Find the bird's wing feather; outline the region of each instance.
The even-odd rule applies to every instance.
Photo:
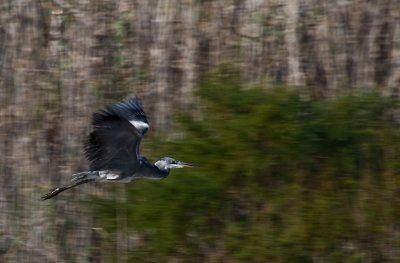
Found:
[[[140,159],[139,148],[141,140],[149,127],[147,119],[142,107],[137,98],[130,98],[121,102],[108,106],[105,110],[93,114],[92,123],[94,129],[87,138],[84,149],[86,158],[90,161],[90,170],[117,170],[128,173],[133,173],[138,166]]]
[[[148,131],[149,127],[148,121],[142,106],[136,97],[133,97],[118,103],[108,106],[104,112],[112,115],[117,116],[130,122],[139,132],[143,136]]]

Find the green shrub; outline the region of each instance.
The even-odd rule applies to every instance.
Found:
[[[130,184],[126,202],[128,227],[138,232],[142,241],[131,249],[133,260],[143,256],[149,261],[163,260],[173,257],[186,261],[235,262],[313,262],[317,259],[327,262],[363,262],[367,259],[377,262],[400,260],[399,255],[395,259],[392,252],[399,244],[399,203],[400,199],[399,160],[400,154],[399,127],[395,119],[397,111],[397,102],[376,92],[358,92],[324,100],[315,100],[306,92],[283,87],[268,88],[258,87],[243,87],[240,83],[240,71],[224,65],[203,83],[198,94],[201,100],[197,117],[187,114],[177,117],[183,137],[172,142],[145,143],[155,157],[171,156],[181,160],[198,164],[194,169],[173,170],[165,181],[140,181]],[[99,200],[98,205],[104,211],[116,209]]]

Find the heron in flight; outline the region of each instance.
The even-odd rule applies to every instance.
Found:
[[[182,162],[169,157],[164,157],[153,164],[149,162],[146,158],[140,155],[140,143],[149,128],[148,121],[141,104],[136,97],[132,97],[112,105],[108,106],[103,110],[93,114],[92,119],[93,130],[89,135],[84,145],[84,150],[85,156],[90,163],[90,170],[72,175],[71,183],[65,186],[55,188],[41,198],[45,200],[53,197],[64,191],[82,184],[88,183],[93,181],[104,182],[129,182],[136,179],[162,179],[168,176],[171,168],[191,167],[194,165],[188,163]]]

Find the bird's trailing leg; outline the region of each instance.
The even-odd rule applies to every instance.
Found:
[[[89,178],[97,180],[99,179],[99,175],[98,171],[86,171],[88,172],[83,172],[72,175],[71,181],[72,183],[75,182],[80,181],[84,179],[89,179]]]
[[[62,187],[58,187],[52,190],[43,196],[42,195],[42,200],[46,200],[51,198],[66,190],[70,189],[79,185],[94,181],[96,180],[92,178],[88,178],[90,179],[77,180],[66,186]]]

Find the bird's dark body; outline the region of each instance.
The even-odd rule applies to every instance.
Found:
[[[170,168],[179,168],[192,165],[184,163],[168,157],[164,157],[154,164],[150,163],[146,158],[140,155],[140,144],[143,137],[148,130],[149,126],[146,116],[138,99],[134,97],[107,107],[103,110],[93,114],[92,119],[93,130],[89,135],[84,146],[84,152],[86,157],[90,163],[89,171],[83,172],[73,175],[70,184],[64,187],[57,187],[41,198],[48,199],[53,197],[61,192],[84,183],[93,181],[106,182],[128,182],[138,179],[161,179],[166,178],[169,174]]]

